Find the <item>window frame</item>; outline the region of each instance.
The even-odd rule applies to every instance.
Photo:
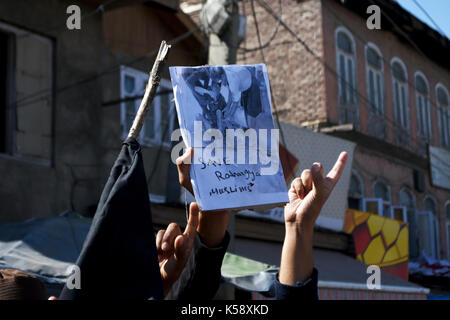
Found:
[[[382,215],[385,216],[385,207],[386,209],[387,216],[391,215],[390,214],[390,210],[389,207],[390,207],[392,203],[392,198],[391,189],[390,185],[384,180],[379,178],[372,183],[372,193],[375,199],[381,199],[382,201]],[[377,183],[381,183],[384,184],[387,189],[389,201],[382,198],[376,198],[375,191],[375,186]]]
[[[431,237],[434,238],[432,242],[433,258],[438,259],[440,258],[440,243],[439,220],[439,210],[438,203],[434,197],[430,195],[426,195],[423,200],[423,206],[424,210],[419,212],[425,212],[429,213],[430,223],[429,225],[431,229]],[[435,216],[431,211],[425,209],[425,201],[429,199],[433,202],[436,212]],[[434,253],[436,253],[436,256],[434,256]]]
[[[337,84],[338,104],[338,121],[341,125],[349,122],[345,122],[341,117],[341,113],[340,109],[343,108],[342,102],[343,92],[341,81],[340,55],[344,56],[345,73],[344,80],[348,84],[347,78],[348,76],[348,60],[351,59],[353,68],[352,76],[353,84],[351,82],[352,88],[347,88],[346,93],[347,97],[351,93],[354,100],[351,105],[354,105],[355,112],[355,116],[354,125],[357,130],[359,127],[359,110],[357,92],[357,72],[356,55],[357,57],[356,48],[356,44],[354,38],[352,34],[346,27],[342,26],[338,26],[335,30],[334,38],[335,44],[334,42],[335,47],[336,71],[338,78]],[[344,34],[350,39],[352,48],[352,55],[346,52],[339,48],[337,39],[340,32]],[[350,105],[349,103],[346,104]]]
[[[361,210],[362,212],[362,201],[364,198],[364,182],[363,180],[357,171],[353,169],[351,173],[351,176],[355,176],[358,181],[361,188],[361,195],[357,195],[351,194],[349,193],[347,198],[350,198],[359,199],[359,206],[358,210]],[[350,178],[351,180],[351,177]]]
[[[370,71],[372,71],[374,75],[374,88],[375,92],[374,93],[376,98],[378,95],[379,101],[377,102],[381,105],[375,105],[371,107],[369,111],[373,112],[372,108],[374,108],[381,113],[376,115],[385,117],[385,99],[384,76],[384,63],[383,56],[379,48],[374,44],[374,43],[370,42],[365,45],[365,60],[366,80],[366,84],[368,101],[372,103],[370,96]],[[378,55],[380,59],[381,63],[380,70],[376,70],[373,66],[371,66],[368,60],[368,50],[370,49],[374,50]],[[376,80],[378,74],[380,78],[381,94],[378,92]]]
[[[450,200],[447,200],[445,203],[444,207],[445,211],[445,218],[446,224],[445,222],[446,230],[446,237],[447,243],[446,241],[447,249],[447,260],[450,261],[450,222],[450,218],[448,217],[447,216],[447,207],[450,207]]]
[[[160,95],[156,95],[153,101],[154,107],[154,116],[153,123],[154,137],[152,138],[145,136],[145,129],[146,125],[145,121],[139,136],[142,146],[149,147],[163,147],[167,149],[171,148],[171,134],[174,130],[175,112],[175,107],[173,102],[169,104],[169,109],[168,113],[169,117],[168,129],[169,135],[168,140],[164,141],[162,140],[163,136],[163,129],[161,125],[162,121],[162,106],[160,101],[161,97]],[[126,122],[126,102],[123,100],[130,96],[130,95],[125,93],[125,83],[124,85],[125,75],[131,76],[139,80],[135,82],[141,84],[139,83],[148,82],[149,74],[137,69],[122,65],[120,69],[120,89],[121,107],[120,118],[122,129],[122,139],[126,139],[129,129]],[[171,80],[161,78],[160,81],[160,85],[157,92],[162,89],[172,90]],[[136,99],[134,102],[134,114],[136,114],[142,99]],[[141,95],[138,91],[135,95],[131,95],[132,96]]]
[[[362,206],[363,212],[367,212],[379,215],[380,216],[384,216],[383,213],[383,199],[379,198],[363,198],[362,201]],[[378,207],[378,211],[379,213],[377,213],[367,211],[367,203],[369,202],[376,202]],[[380,215],[380,211],[381,213]]]
[[[391,73],[392,91],[392,103],[394,110],[394,119],[396,127],[399,125],[403,131],[407,134],[409,140],[408,144],[410,144],[411,128],[411,115],[409,99],[408,71],[406,66],[402,60],[398,57],[393,57],[390,62]],[[394,63],[398,63],[404,71],[405,75],[405,80],[403,83],[394,76],[393,67]],[[396,102],[395,93],[395,85],[397,84],[399,88],[399,95],[398,99],[400,104],[398,107]],[[401,94],[403,88],[405,93],[405,97],[404,105],[401,104],[402,99]],[[407,116],[404,120],[406,127],[403,124],[401,120],[402,116]],[[398,138],[397,133],[395,138],[400,144],[401,139]],[[398,115],[398,108],[401,115]]]
[[[395,219],[394,210],[397,209],[402,209],[403,213],[403,217],[402,221],[408,223],[407,213],[407,209],[406,206],[402,205],[393,205],[391,206],[390,207],[390,218]]]
[[[428,221],[428,227],[429,227],[427,236],[429,237],[430,245],[431,243],[431,248],[430,248],[432,253],[430,258],[435,258],[434,256],[434,252],[436,252],[435,244],[433,238],[434,234],[432,229],[433,223],[432,218],[432,214],[430,211],[424,210],[418,210],[417,213],[419,223],[420,221],[419,216],[424,215],[427,217]],[[421,240],[422,240],[420,232],[420,228],[418,228],[418,230],[419,248],[420,252],[424,251],[422,246],[420,244]]]
[[[438,128],[439,138],[439,142],[438,142],[442,147],[449,148],[450,146],[450,98],[449,93],[446,87],[440,82],[436,84],[435,89],[435,93],[437,110]],[[444,143],[442,142],[441,137],[441,130],[442,132],[441,123],[441,111],[439,110],[443,109],[441,105],[440,104],[438,97],[438,93],[439,89],[445,90],[444,91],[447,97],[447,101],[448,103],[446,112],[447,118],[446,120],[447,132]]]
[[[399,201],[400,205],[403,205],[407,208],[409,208],[405,205],[400,203],[401,199],[401,192],[404,192],[410,195],[414,204],[414,209],[417,210],[417,200],[415,195],[408,186],[403,186],[399,191]]]
[[[7,152],[0,152],[0,158],[14,160],[26,163],[39,165],[51,168],[54,166],[55,154],[54,156],[55,148],[54,134],[55,126],[55,72],[56,72],[55,41],[50,37],[42,35],[37,32],[16,26],[0,21],[0,31],[4,33],[8,33],[15,37],[32,37],[37,39],[42,42],[46,43],[49,47],[49,88],[44,90],[49,92],[41,95],[46,98],[50,107],[50,131],[51,135],[48,158],[44,158],[34,157],[22,154],[17,149],[17,139],[16,135],[17,127],[17,102],[24,98],[17,99],[16,76],[17,44],[14,38],[14,45],[9,49],[9,53],[14,61],[8,65],[8,71],[12,74],[10,79],[7,80],[6,99],[6,105],[11,107],[12,113],[6,116],[10,122],[6,127],[9,132]],[[38,91],[34,91],[30,94],[26,94],[25,97],[35,95],[43,90]]]
[[[417,128],[418,136],[428,142],[432,141],[433,137],[432,130],[432,124],[430,108],[430,87],[428,79],[421,71],[416,71],[414,74],[415,101],[416,105],[416,114]],[[423,125],[420,119],[419,104],[419,97],[422,96],[426,105],[426,110],[425,111],[427,115],[428,125],[428,131],[425,136],[421,134],[419,128]],[[417,88],[416,79],[417,76],[420,76],[424,81],[427,87],[427,97],[422,93],[418,92]],[[420,122],[420,127],[418,126]]]

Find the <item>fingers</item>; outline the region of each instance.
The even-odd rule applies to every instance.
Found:
[[[193,239],[195,236],[196,232],[199,222],[199,208],[197,203],[196,202],[192,202],[190,206],[190,210],[189,219],[186,227],[184,233],[188,238]]]
[[[322,192],[324,184],[323,169],[323,168],[320,162],[315,162],[311,168],[311,170],[313,189],[315,190],[316,194],[320,194]]]
[[[159,230],[156,236],[156,247],[158,252],[161,252],[162,250],[162,242],[164,234],[166,230]]]
[[[189,219],[187,225],[183,234],[176,237],[174,244],[174,249],[175,259],[179,261],[185,261],[189,255],[191,250],[193,246],[194,239],[199,222],[199,208],[197,203],[193,202],[190,206],[190,210]]]
[[[303,187],[303,183],[301,178],[297,178],[293,180],[291,184],[291,188],[289,191],[289,193],[293,195],[295,197],[301,198],[304,192]]]
[[[181,156],[177,158],[176,162],[179,178],[179,183],[185,188],[192,194],[193,194],[192,186],[190,180],[190,165],[191,165],[194,152],[194,149],[191,147]]]
[[[346,152],[341,152],[336,162],[333,167],[327,175],[327,179],[332,185],[333,186],[336,184],[340,177],[344,169],[346,162],[348,158],[348,153]]]
[[[176,162],[177,166],[181,166],[182,164],[186,164],[190,165],[192,163],[192,159],[193,155],[194,152],[192,147],[189,147],[186,152],[182,155],[176,159]]]
[[[170,223],[166,230],[162,236],[162,240],[161,249],[164,252],[171,252],[173,249],[173,245],[175,238],[179,235],[181,235],[181,231],[179,227],[176,223]]]
[[[309,192],[311,190],[312,186],[312,175],[311,170],[307,169],[302,171],[301,178],[303,185],[305,193],[305,194]]]

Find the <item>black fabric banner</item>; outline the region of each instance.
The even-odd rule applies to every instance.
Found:
[[[93,299],[162,299],[163,295],[161,278],[158,264],[154,233],[150,208],[149,196],[140,145],[134,138],[128,138],[124,143],[121,151],[113,167],[100,199],[95,216],[79,257],[76,264],[80,269],[81,289],[69,289],[66,284],[59,298],[66,300]]]

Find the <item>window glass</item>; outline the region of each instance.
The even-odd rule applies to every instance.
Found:
[[[448,97],[446,91],[441,87],[437,87],[437,100],[438,120],[439,136],[441,145],[447,148],[450,144],[450,113],[448,101]]]
[[[387,186],[383,183],[381,182],[377,182],[374,187],[374,195],[376,198],[380,198],[384,200],[385,201],[390,201],[389,191]]]
[[[429,198],[426,198],[424,201],[424,208],[426,211],[430,211],[435,217],[437,213],[435,204],[433,200]]]
[[[338,92],[339,114],[339,123],[343,124],[350,123],[354,124],[355,128],[359,128],[359,123],[357,105],[356,106],[357,100],[355,88],[356,86],[355,72],[354,49],[352,39],[342,31],[337,33],[336,38],[336,61],[337,65],[336,67],[338,74]]]
[[[168,146],[170,142],[170,134],[173,129],[173,118],[174,114],[172,110],[173,105],[170,81],[169,82],[162,78],[157,93],[148,109],[140,136],[142,145],[149,147],[162,144]],[[121,75],[122,79],[122,94],[125,100],[122,104],[123,126],[123,136],[127,135],[141,103],[148,80],[148,73],[128,67],[122,67]]]
[[[430,220],[428,214],[419,214],[418,221],[419,227],[419,231],[420,247],[428,256],[432,256],[433,254],[432,244],[431,239],[432,241],[432,235],[430,234],[431,230]]]
[[[429,102],[428,89],[424,78],[417,74],[415,78],[416,94],[417,122],[419,135],[420,135],[418,143],[419,143],[419,149],[422,153],[426,151],[426,142],[431,139],[431,123],[429,106]]]
[[[47,38],[0,22],[0,83],[3,87],[0,91],[0,113],[0,128],[1,136],[0,151],[14,156],[18,156],[33,160],[37,163],[48,165],[50,164],[52,152],[53,102],[53,41]]]
[[[446,93],[444,89],[440,87],[439,87],[437,91],[437,99],[440,105],[449,107],[448,106],[449,104],[448,102],[448,98]]]
[[[352,43],[350,39],[345,33],[341,32],[339,32],[337,36],[337,41],[339,49],[351,54],[353,53]]]
[[[428,89],[425,81],[422,76],[416,74],[415,81],[416,90],[421,93],[427,95],[428,93]]]
[[[405,72],[402,66],[398,62],[394,62],[392,65],[392,69],[393,75],[398,81],[404,82],[406,81],[406,77]]]
[[[383,77],[382,62],[382,58],[373,47],[366,47],[366,83],[368,90],[368,98],[370,107],[369,110],[369,133],[374,136],[380,139],[385,139],[386,126],[385,122],[383,101],[384,91]]]
[[[367,51],[367,61],[369,64],[377,69],[381,69],[382,65],[381,57],[378,54],[374,49],[370,48],[368,48]]]
[[[410,209],[414,209],[415,207],[414,201],[412,196],[407,192],[405,190],[401,190],[400,193],[400,204]]]
[[[354,175],[351,176],[350,187],[350,191],[349,189],[350,194],[357,196],[361,196],[362,194],[362,187],[358,178]]]
[[[133,94],[135,89],[135,78],[129,75],[125,75],[124,81],[124,85],[126,93],[129,94]]]

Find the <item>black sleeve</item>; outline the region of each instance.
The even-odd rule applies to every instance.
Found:
[[[220,245],[214,248],[209,248],[203,244],[198,234],[196,236],[193,249],[186,265],[178,280],[174,284],[171,290],[165,299],[170,300],[211,300],[215,295],[219,287],[221,279],[221,265],[229,243],[230,239],[228,232],[226,232],[225,236]]]
[[[275,296],[277,300],[318,300],[318,272],[316,268],[314,268],[311,277],[302,283],[298,283],[295,285],[289,285],[281,284],[278,279],[278,274],[277,274],[274,285],[275,289]]]

